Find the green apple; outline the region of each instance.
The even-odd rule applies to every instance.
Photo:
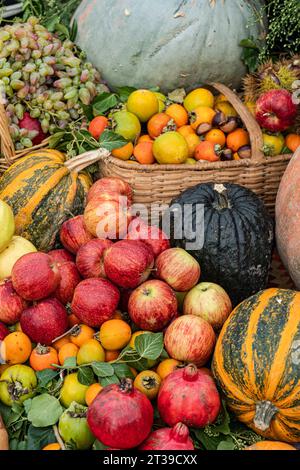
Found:
[[[14,215],[12,210],[8,204],[2,200],[0,200],[0,225],[1,229],[0,234],[0,253],[8,246],[14,234],[15,230],[15,226]]]

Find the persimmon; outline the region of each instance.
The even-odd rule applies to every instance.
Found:
[[[100,341],[103,347],[108,350],[118,350],[124,348],[129,342],[131,338],[131,329],[129,325],[125,321],[117,319],[113,319],[104,322],[101,326],[99,335]]]
[[[99,139],[101,135],[107,127],[108,127],[109,123],[108,119],[104,116],[98,116],[93,119],[92,120],[89,125],[88,130],[93,137],[97,140]]]
[[[95,339],[90,339],[84,343],[80,348],[77,355],[77,361],[78,365],[81,365],[89,363],[96,361],[103,362],[105,361],[105,352],[103,348],[99,342]]]
[[[136,377],[134,381],[134,387],[138,389],[142,393],[147,396],[150,400],[155,399],[157,395],[161,384],[161,379],[159,375],[155,372],[151,370],[146,370],[139,373]]]
[[[12,365],[25,363],[29,358],[32,351],[32,346],[31,342],[29,338],[24,332],[16,331],[6,336],[3,340],[0,347],[0,355],[3,360],[8,364]]]
[[[105,362],[108,362],[116,360],[118,358],[121,351],[119,350],[105,350]]]
[[[149,331],[137,331],[133,333],[130,340],[129,345],[132,349],[135,349],[135,341],[137,337],[143,334],[150,333]]]
[[[71,328],[76,325],[80,324],[80,321],[78,317],[74,314],[70,314],[69,316],[68,314],[68,326]]]
[[[53,343],[52,345],[57,351],[61,350],[59,349],[66,344],[70,344],[70,340],[69,335],[67,335],[58,340]]]
[[[216,105],[215,109],[218,111],[222,112],[227,118],[231,117],[235,117],[239,115],[238,114],[231,104],[228,102],[220,102]]]
[[[141,138],[140,136],[137,142],[138,144],[144,142],[152,142],[153,144],[153,139],[151,138],[149,134],[144,134],[146,135],[142,135]]]
[[[206,160],[210,162],[215,162],[220,160],[219,156],[218,155],[218,151],[220,150],[220,146],[216,145],[211,142],[205,141],[203,141],[196,147],[195,152],[195,159],[198,160]]]
[[[250,143],[249,133],[245,130],[241,128],[239,128],[234,131],[228,134],[227,137],[227,147],[233,151],[233,152],[237,152],[241,147],[251,144]]]
[[[147,125],[148,134],[149,134],[152,139],[159,137],[162,133],[170,131],[175,131],[177,127],[175,121],[169,116],[165,113],[158,113],[153,116],[149,121]]]
[[[82,324],[81,324],[77,326],[79,327],[75,327],[74,331],[70,334],[70,338],[71,342],[79,347],[81,347],[85,342],[94,337],[95,331],[90,327],[86,325]]]
[[[294,153],[295,151],[296,153],[297,148],[300,147],[300,135],[293,133],[286,135],[285,143],[286,147]]]
[[[191,126],[195,131],[199,126],[201,124],[212,124],[213,118],[215,117],[216,113],[213,109],[208,107],[202,106],[195,108],[194,111],[190,114],[191,118],[190,119]]]
[[[178,366],[182,365],[183,363],[174,359],[165,359],[159,364],[156,370],[157,374],[159,375],[162,380],[178,368]]]
[[[152,149],[153,147],[153,143],[151,142],[141,142],[134,147],[134,153],[133,151],[134,156],[139,163],[142,164],[151,164],[155,163],[155,160]]]
[[[144,89],[140,89],[135,91],[131,93],[129,97],[126,105],[128,111],[136,115],[141,122],[147,122],[154,114],[158,113],[159,109],[159,101],[156,95],[152,91]]]
[[[195,134],[190,134],[184,137],[188,145],[188,157],[191,158],[194,156],[195,150],[197,146],[201,141],[200,137],[197,134],[193,133]]]
[[[188,124],[188,114],[186,110],[182,105],[175,103],[167,107],[165,113],[169,116],[175,121],[176,125],[178,128]]]
[[[76,345],[70,342],[70,343],[63,345],[58,352],[59,363],[62,365],[63,365],[66,359],[72,357],[77,357],[77,356],[79,349]]]
[[[68,375],[64,378],[63,386],[60,391],[60,395],[59,399],[65,408],[68,408],[74,400],[81,405],[85,405],[85,396],[88,386],[84,385],[79,382],[77,373],[72,373]]]
[[[61,447],[59,443],[52,443],[47,445],[41,450],[46,451],[54,451],[61,450]]]
[[[112,318],[113,319],[118,319],[122,320],[123,318],[122,312],[120,310],[116,310],[113,315]]]
[[[189,150],[188,145],[185,139],[182,135],[177,132],[166,132],[158,137],[155,141],[153,145],[153,153],[158,163],[163,164],[181,164],[185,162],[189,155]]]
[[[128,143],[121,147],[116,149],[113,149],[111,153],[115,157],[125,161],[129,159],[132,156],[133,152],[133,144],[132,142],[128,142]]]
[[[93,383],[95,384],[90,385],[87,390],[85,395],[85,399],[87,406],[90,406],[91,404],[99,393],[102,391],[103,387],[98,383]]]
[[[212,129],[212,130],[205,134],[205,140],[219,145],[223,148],[225,146],[226,142],[226,135],[221,130],[217,129]]]
[[[228,99],[224,94],[220,94],[216,96],[215,99],[215,106],[222,102],[227,102],[228,100]]]
[[[195,134],[195,130],[193,129],[191,125],[185,125],[179,128],[178,128],[177,132],[181,134],[184,138],[185,137],[188,135]]]
[[[46,369],[55,369],[54,364],[58,364],[59,361],[57,351],[53,347],[45,346],[38,344],[31,353],[29,361],[32,368],[36,371],[40,371]]]
[[[268,156],[273,156],[280,155],[283,149],[285,144],[285,140],[283,135],[279,133],[279,134],[274,135],[266,133],[263,133],[263,140],[264,144],[263,149],[265,155]]]
[[[187,111],[190,112],[194,111],[197,107],[202,106],[208,107],[212,108],[214,105],[214,97],[212,93],[208,90],[204,88],[197,88],[189,93],[185,98],[184,101],[184,106]]]

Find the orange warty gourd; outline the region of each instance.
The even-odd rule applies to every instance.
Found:
[[[292,446],[283,442],[273,441],[260,441],[244,449],[245,450],[265,451],[282,450],[297,450]]]

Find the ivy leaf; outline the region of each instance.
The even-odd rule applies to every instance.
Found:
[[[27,442],[27,450],[40,450],[47,445],[51,443],[56,442],[56,438],[54,433],[52,427],[44,427],[42,428],[36,427],[31,424],[28,429]]]
[[[132,92],[136,91],[136,88],[127,86],[123,86],[125,87],[120,87],[116,88],[116,91],[119,97],[120,101],[124,103],[127,102],[127,101],[129,97]]]
[[[36,375],[38,379],[38,383],[39,387],[44,388],[60,373],[52,369],[44,369],[44,370],[36,372]]]
[[[134,379],[134,376],[132,372],[127,364],[116,363],[112,365],[114,366],[113,367],[115,374],[119,379],[124,378],[129,378]]]
[[[112,376],[100,378],[100,383],[102,387],[105,387],[112,384],[119,384],[120,382],[120,381],[117,375],[113,374]]]
[[[93,362],[92,365],[91,364],[94,374],[98,377],[109,377],[114,375],[114,369],[112,365],[108,363],[100,362]]]
[[[97,96],[93,102],[93,113],[94,117],[98,116],[103,115],[108,111],[113,108],[118,104],[118,99],[115,93],[103,92]]]
[[[110,151],[114,149],[120,148],[127,144],[128,143],[126,139],[112,131],[106,130],[101,135],[99,141],[101,145],[101,147],[105,148]]]
[[[161,354],[163,350],[163,333],[145,333],[145,334],[137,336],[135,343],[135,348],[141,358],[149,359],[154,360],[158,359]]]
[[[46,427],[55,424],[58,420],[63,412],[63,408],[62,408],[58,399],[48,394],[42,394],[32,399],[31,407],[28,416],[28,420],[36,427]]]
[[[93,370],[89,367],[80,367],[78,373],[78,380],[81,384],[89,386],[90,385],[94,382],[94,375]]]

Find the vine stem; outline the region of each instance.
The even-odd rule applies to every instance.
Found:
[[[64,443],[60,435],[58,430],[57,425],[53,425],[53,430],[58,443],[59,443],[59,444],[61,448],[61,450],[66,450],[65,444]]]

